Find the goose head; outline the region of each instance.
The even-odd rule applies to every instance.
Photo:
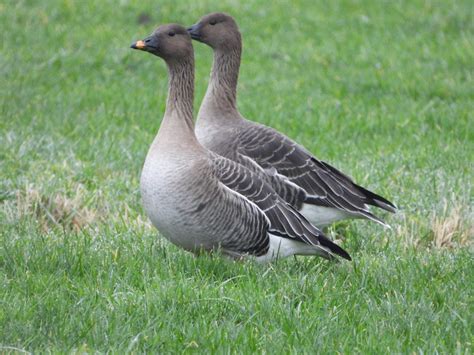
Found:
[[[212,13],[204,16],[195,24],[187,29],[192,38],[193,39],[206,44],[215,49],[222,49],[231,48],[235,46],[240,46],[241,40],[241,36],[237,25],[235,21],[231,16],[224,13],[218,13]]]
[[[148,52],[162,58],[167,62],[184,58],[186,58],[193,55],[193,50],[191,38],[189,34],[183,26],[176,24],[167,24],[159,27],[148,37],[142,40],[137,41],[132,44],[131,48]]]

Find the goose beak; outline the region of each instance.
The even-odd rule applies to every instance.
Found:
[[[141,40],[134,42],[130,47],[130,48],[135,49],[145,50],[146,48],[145,42],[142,40]]]
[[[132,49],[136,49],[149,52],[153,54],[154,54],[158,55],[159,47],[159,42],[157,37],[153,35],[152,35],[142,40],[137,41],[130,46]]]
[[[188,33],[190,34],[191,38],[195,40],[200,41],[201,37],[200,32],[201,27],[199,23],[197,24],[195,24],[188,28],[187,29]]]

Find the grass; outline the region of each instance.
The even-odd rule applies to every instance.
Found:
[[[103,352],[109,351],[220,352],[460,353],[473,353],[473,238],[474,84],[473,8],[470,1],[299,1],[269,5],[258,1],[237,2],[111,1],[49,1],[9,1],[0,5],[2,32],[1,76],[0,259],[0,351]],[[165,66],[160,60],[128,49],[132,40],[143,38],[158,24],[170,22],[193,24],[202,14],[224,9],[236,17],[245,39],[238,105],[245,116],[283,130],[321,158],[338,166],[361,183],[399,204],[400,213],[386,216],[392,231],[364,221],[344,222],[329,230],[353,256],[354,262],[331,263],[315,258],[285,259],[271,265],[227,262],[214,256],[193,257],[159,238],[144,216],[138,191],[140,168],[163,114],[167,83]],[[195,43],[197,70],[196,106],[205,91],[211,60],[210,49]]]

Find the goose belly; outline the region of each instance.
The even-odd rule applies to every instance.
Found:
[[[176,190],[174,190],[175,194],[171,196],[163,193],[157,188],[150,194],[146,187],[142,189],[142,200],[145,211],[152,223],[164,237],[173,243],[189,251],[196,251],[200,249],[213,249],[215,246],[202,226],[199,216],[192,212],[199,209],[199,205],[192,203],[188,203],[176,194]]]
[[[178,166],[168,167],[164,164],[149,164],[145,163],[141,177],[140,185],[142,201],[144,209],[151,222],[159,231],[166,238],[173,243],[189,251],[196,251],[200,249],[210,249],[214,247],[212,242],[200,222],[200,216],[193,213],[199,209],[199,201],[191,196],[193,188],[199,187],[199,180],[193,179],[185,164]]]

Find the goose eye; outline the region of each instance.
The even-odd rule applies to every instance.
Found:
[[[208,23],[213,26],[217,23],[216,20],[212,20]]]
[[[174,32],[170,32],[167,34],[171,37],[175,35],[175,33]]]

